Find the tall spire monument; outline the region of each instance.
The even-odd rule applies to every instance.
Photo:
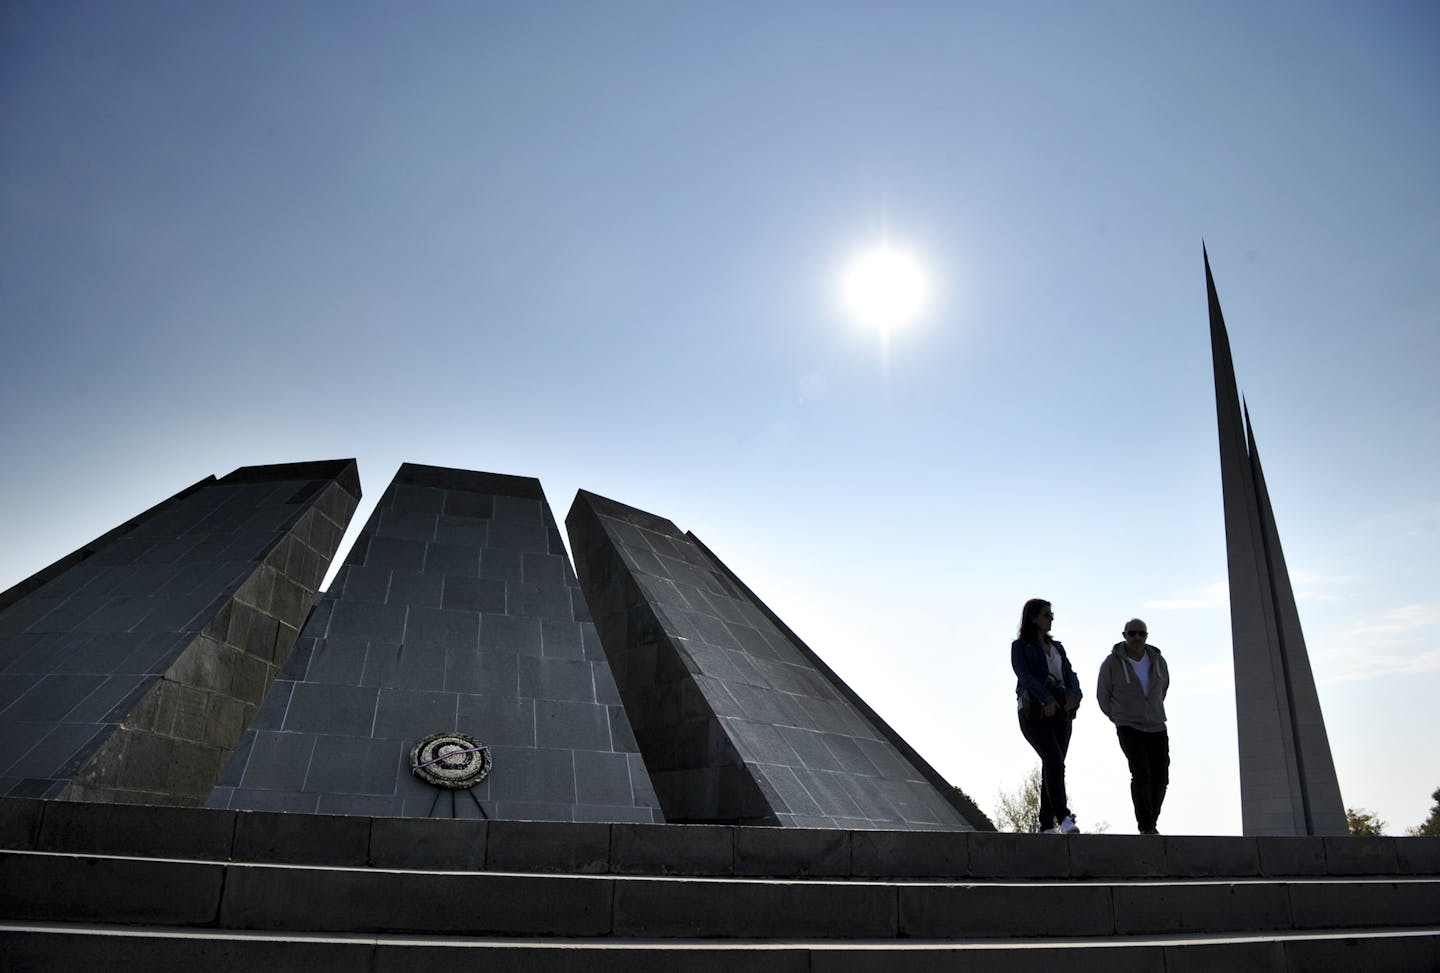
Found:
[[[1238,393],[1229,341],[1208,258],[1202,246],[1207,283],[1221,467],[1236,692],[1243,834],[1248,835],[1343,835],[1349,831],[1298,614],[1248,412]]]

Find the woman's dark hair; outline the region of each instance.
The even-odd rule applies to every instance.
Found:
[[[1049,637],[1042,638],[1039,628],[1035,621],[1036,616],[1042,611],[1051,607],[1051,603],[1043,599],[1033,598],[1025,603],[1018,632],[1018,638],[1023,641],[1042,646]]]

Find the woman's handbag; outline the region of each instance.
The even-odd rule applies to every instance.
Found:
[[[1018,692],[1019,708],[1025,719],[1032,721],[1041,721],[1047,719],[1044,714],[1044,702],[1031,696],[1026,689],[1021,688]],[[1064,704],[1066,694],[1062,686],[1052,680],[1047,680],[1046,687],[1057,702],[1056,712],[1048,719],[1074,719],[1076,711],[1065,711]]]

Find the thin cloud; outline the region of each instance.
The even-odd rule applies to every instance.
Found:
[[[1387,534],[1409,538],[1428,538],[1440,533],[1440,502],[1431,502],[1415,506],[1393,509],[1385,513],[1369,517],[1360,525],[1365,533],[1376,534]]]
[[[1297,585],[1324,584],[1347,584],[1362,580],[1363,575],[1353,574],[1324,574],[1303,570],[1291,570],[1290,575],[1292,582]]]
[[[1290,577],[1296,601],[1302,603],[1326,603],[1344,601],[1346,596],[1329,589],[1350,585],[1362,579],[1357,575],[1322,574],[1304,571],[1291,571]],[[1145,608],[1153,610],[1190,610],[1220,607],[1228,604],[1228,582],[1222,581],[1183,592],[1181,597],[1146,601]]]
[[[1169,599],[1158,599],[1146,601],[1144,607],[1151,610],[1187,610],[1217,607],[1228,603],[1228,582],[1221,581],[1195,589],[1190,589],[1183,593],[1184,597]]]
[[[1440,650],[1404,651],[1407,647],[1434,644],[1433,634],[1429,631],[1440,617],[1435,606],[1416,604],[1393,609],[1374,620],[1363,621],[1339,633],[1340,646],[1323,652],[1321,656],[1334,671],[1323,680],[1325,684],[1369,679],[1385,676],[1420,673],[1440,670]]]
[[[1389,611],[1376,621],[1363,623],[1347,629],[1340,634],[1341,639],[1351,644],[1360,643],[1385,646],[1407,645],[1416,641],[1416,634],[1436,622],[1436,610],[1429,605],[1409,605]]]
[[[1290,578],[1296,601],[1300,603],[1331,603],[1345,600],[1346,596],[1333,590],[1337,588],[1345,588],[1363,580],[1362,576],[1351,574],[1323,574],[1301,570],[1290,571]]]
[[[1234,687],[1234,673],[1232,660],[1225,659],[1185,669],[1184,695],[1201,695],[1219,691],[1232,692]]]
[[[1345,600],[1344,596],[1334,594],[1317,592],[1309,590],[1295,590],[1294,595],[1297,603],[1333,603]]]
[[[1339,663],[1339,669],[1322,679],[1321,683],[1325,685],[1384,677],[1440,671],[1440,650],[1433,650],[1412,655],[1372,654],[1348,653],[1341,649],[1325,654]]]

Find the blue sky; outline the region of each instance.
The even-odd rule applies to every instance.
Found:
[[[1173,782],[1162,831],[1238,834],[1240,818],[1219,473],[1200,243],[1207,242],[1292,572],[1346,805],[1375,809],[1395,832],[1424,819],[1440,777],[1436,748],[1415,736],[1440,698],[1440,467],[1435,450],[1440,346],[1440,14],[1432,3],[639,3],[8,3],[0,9],[0,587],[8,586],[194,480],[248,464],[356,456],[367,495],[357,527],[402,460],[541,477],[559,519],[580,487],[659,513],[701,537],[925,756],[987,809],[1036,762],[1015,727],[1008,649],[1025,598],[1046,596],[1087,688],[1125,620],[1139,613],[1170,661]],[[838,274],[851,255],[885,235],[924,261],[936,291],[927,313],[887,341],[853,324],[839,300]],[[1078,721],[1070,759],[1072,805],[1086,823],[1132,832],[1124,762],[1108,723],[1089,705]]]

